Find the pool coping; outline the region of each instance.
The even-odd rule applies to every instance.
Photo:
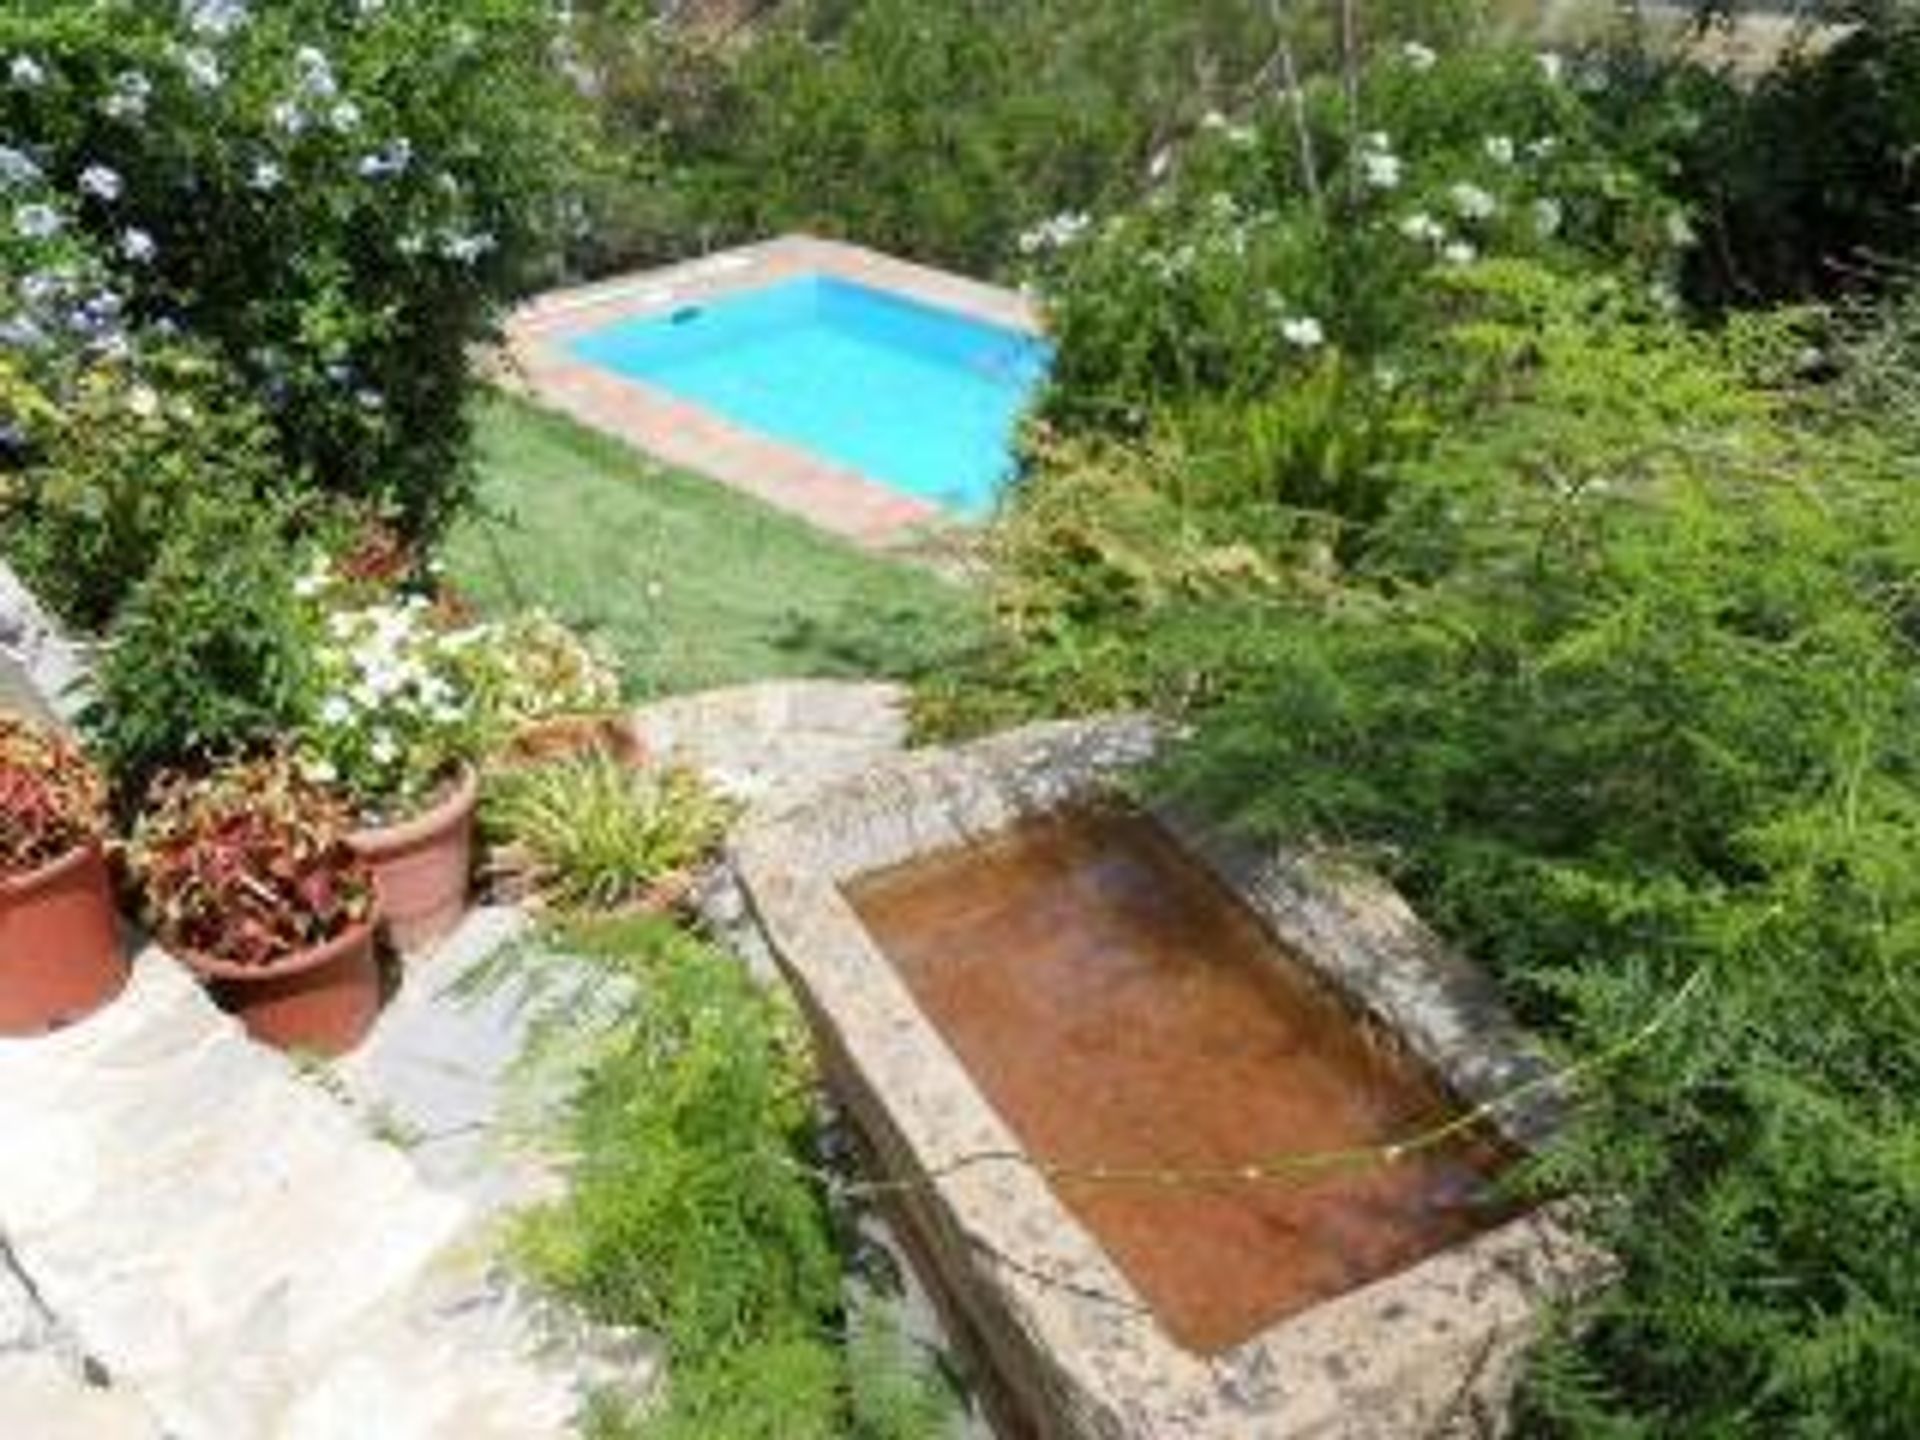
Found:
[[[1017,292],[845,243],[795,233],[674,265],[544,294],[516,309],[506,322],[504,383],[588,426],[675,466],[697,471],[866,548],[884,551],[940,550],[968,531],[968,523],[926,500],[908,496],[850,467],[736,424],[712,410],[578,358],[567,348],[574,339],[615,322],[664,315],[682,306],[809,275],[835,277],[1037,337],[1042,333],[1037,308]]]
[[[934,1177],[894,1197],[917,1249],[936,1273],[959,1329],[990,1355],[996,1383],[1045,1434],[1069,1437],[1411,1437],[1499,1414],[1547,1307],[1605,1282],[1607,1257],[1579,1237],[1568,1202],[1536,1208],[1374,1282],[1288,1317],[1221,1355],[1203,1359],[1175,1345],[1113,1262],[1032,1167],[963,1162],[961,1157],[1022,1149],[859,921],[840,886],[861,874],[995,834],[1018,820],[1103,794],[1154,751],[1156,736],[1145,720],[1123,717],[1035,726],[949,750],[919,751],[830,788],[737,836],[730,857],[749,911],[795,990],[820,1044],[830,1081],[887,1173]],[[1544,1062],[1502,1009],[1487,977],[1444,946],[1382,880],[1300,851],[1257,856],[1186,818],[1155,812],[1177,840],[1246,902],[1279,940],[1391,1029],[1465,1101],[1479,1103],[1544,1074]],[[1534,1103],[1497,1117],[1516,1145],[1540,1144],[1553,1118]]]

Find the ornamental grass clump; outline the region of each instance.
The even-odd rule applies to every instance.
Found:
[[[80,847],[100,841],[108,830],[107,796],[104,778],[73,742],[12,715],[0,714],[0,877],[24,874],[56,861]]]
[[[369,870],[346,843],[348,816],[337,799],[310,783],[282,756],[230,766],[206,777],[170,776],[161,780],[135,830],[129,856],[151,926],[164,943],[192,955],[239,966],[264,967],[334,941],[372,917],[375,897]]]
[[[560,907],[599,910],[670,904],[689,882],[693,869],[717,847],[733,809],[689,771],[680,769],[632,769],[606,753],[591,752],[497,775],[482,811],[483,828],[498,842],[495,866],[512,887],[531,890]]]

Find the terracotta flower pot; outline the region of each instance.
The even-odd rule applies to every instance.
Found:
[[[0,878],[0,1035],[33,1035],[55,1030],[91,1014],[116,996],[127,981],[128,967],[122,953],[111,881],[99,843],[89,843],[38,869],[16,878]]]
[[[240,1020],[254,1039],[284,1050],[298,1049],[332,1057],[351,1051],[369,1032],[381,1006],[381,980],[374,949],[374,925],[361,921],[328,943],[297,953],[271,965],[242,965],[191,952],[180,953],[181,962],[206,979],[217,1004]]]
[[[527,724],[502,750],[496,760],[503,768],[516,769],[598,752],[629,768],[640,768],[647,760],[646,746],[629,716],[622,714],[557,716]]]
[[[419,953],[453,930],[467,911],[471,877],[475,812],[478,798],[477,780],[472,770],[464,768],[445,795],[422,815],[397,824],[357,831],[349,837],[350,844],[372,867],[386,935],[401,954]]]

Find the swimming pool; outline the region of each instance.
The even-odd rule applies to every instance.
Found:
[[[571,339],[567,348],[576,358],[706,408],[747,430],[798,446],[892,488],[967,517],[985,512],[1014,467],[1012,441],[1019,417],[1048,371],[1052,348],[1035,336],[825,274],[812,274],[692,304],[668,313],[622,320]]]

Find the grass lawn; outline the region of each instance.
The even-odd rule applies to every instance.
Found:
[[[477,418],[482,513],[452,536],[446,554],[450,578],[486,612],[536,604],[614,644],[635,695],[662,694],[779,675],[912,675],[936,663],[975,632],[978,604],[962,589],[924,571],[870,555],[706,478],[667,469],[619,442],[519,400],[499,395],[485,401]]]

